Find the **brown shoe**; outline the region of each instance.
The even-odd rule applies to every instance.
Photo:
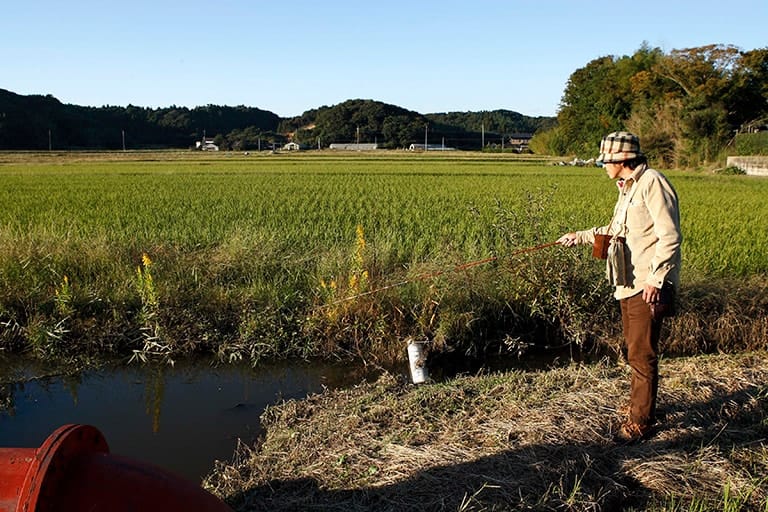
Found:
[[[620,426],[613,439],[618,443],[631,444],[647,438],[652,435],[652,425],[641,425],[631,421],[627,421],[620,425]]]

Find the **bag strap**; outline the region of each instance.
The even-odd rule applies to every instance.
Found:
[[[613,216],[612,217],[607,227],[605,235],[610,235],[610,232],[615,219],[619,209],[617,204],[614,210]],[[626,212],[625,214],[625,223],[626,221]],[[622,194],[621,190],[619,194]]]
[[[638,180],[632,178],[631,190],[627,193],[622,191],[622,200],[622,205],[624,209],[624,213],[623,226],[627,226],[626,225],[628,214],[628,209],[631,202],[634,196],[638,189]],[[614,220],[617,215],[615,214],[619,212],[614,212]],[[621,232],[621,227],[618,231]],[[619,233],[615,234],[619,236]],[[623,197],[624,196],[629,196],[627,197]]]

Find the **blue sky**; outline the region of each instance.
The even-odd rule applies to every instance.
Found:
[[[296,116],[307,110],[356,98],[379,100],[422,113],[508,109],[532,116],[556,114],[569,75],[597,57],[631,55],[645,42],[666,51],[714,43],[733,44],[745,50],[768,47],[768,0],[599,2],[590,0],[488,1],[314,1],[266,2],[241,0],[203,1],[31,0],[27,2],[7,2],[0,12],[0,39],[4,55],[0,70],[0,87],[21,94],[51,94],[64,103],[95,106],[131,104],[146,107],[218,105],[246,105],[272,111],[282,117]]]

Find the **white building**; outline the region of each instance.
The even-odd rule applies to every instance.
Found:
[[[332,150],[357,151],[363,151],[378,150],[378,143],[331,143],[329,147]]]
[[[219,151],[219,147],[215,144],[213,139],[205,138],[201,141],[196,141],[196,149],[204,151]]]
[[[426,144],[426,151],[452,151],[456,149],[454,148],[445,146],[441,144]],[[425,144],[411,144],[408,149],[410,151],[425,151]]]

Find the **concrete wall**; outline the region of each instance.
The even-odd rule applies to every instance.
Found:
[[[727,166],[729,167],[733,166],[743,170],[749,175],[768,176],[768,156],[731,156],[727,158]]]

